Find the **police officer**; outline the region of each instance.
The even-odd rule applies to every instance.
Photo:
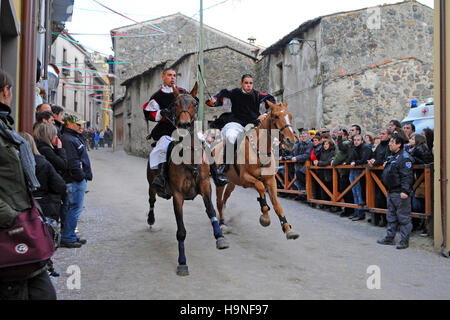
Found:
[[[399,135],[394,135],[389,142],[389,148],[392,154],[385,164],[385,168],[382,175],[382,180],[388,191],[387,202],[387,234],[385,238],[377,241],[381,245],[395,245],[394,239],[397,231],[397,226],[400,225],[401,240],[396,249],[406,249],[409,245],[409,238],[412,230],[411,213],[411,197],[413,182],[412,160],[408,153],[403,150],[404,140]]]

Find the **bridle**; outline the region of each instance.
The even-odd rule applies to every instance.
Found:
[[[281,128],[278,127],[275,120],[274,120],[272,111],[269,112],[269,117],[270,123],[269,128],[264,128],[263,122],[261,120],[260,124],[262,127],[262,129],[266,129],[268,136],[270,139],[271,142],[272,140],[271,130],[272,126],[277,130],[279,131],[280,137],[280,141],[284,142],[285,138],[285,136],[282,132],[288,128],[291,128],[293,131],[293,127],[291,124],[287,124],[285,125]]]
[[[291,128],[293,131],[293,126],[291,124],[287,124],[281,128],[278,128],[278,127],[271,114],[270,120],[271,124],[275,129],[279,131],[281,140],[279,141],[284,141],[285,137],[285,135],[283,133],[284,130],[288,128]]]
[[[175,108],[176,123],[178,123],[180,118],[182,114],[186,113],[189,115],[190,119],[189,126],[192,131],[193,129],[193,124],[195,120],[196,111],[195,110],[193,114],[188,110],[184,110],[183,106],[182,105],[182,109],[177,115],[176,107],[177,109],[177,105],[176,102],[174,102]],[[174,124],[174,126],[178,128],[178,126]],[[194,101],[196,102],[195,98]]]

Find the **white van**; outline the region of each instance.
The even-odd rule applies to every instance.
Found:
[[[424,103],[419,106],[417,100],[412,100],[411,107],[410,111],[407,117],[401,121],[402,127],[407,123],[413,123],[416,128],[416,133],[420,134],[423,129],[429,128],[434,130],[434,102],[433,98],[430,98]]]

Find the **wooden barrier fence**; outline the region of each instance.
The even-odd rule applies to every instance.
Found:
[[[278,189],[279,193],[297,194],[301,195],[306,193],[308,203],[322,204],[331,206],[357,208],[363,209],[373,213],[379,213],[386,214],[386,209],[375,207],[375,191],[377,187],[387,197],[387,191],[380,178],[377,176],[376,172],[385,169],[381,167],[357,166],[353,167],[349,165],[320,167],[310,165],[308,161],[306,165],[306,192],[291,189],[296,181],[296,177],[290,180],[288,166],[295,164],[291,161],[280,161],[280,165],[284,165],[284,178],[277,174],[276,178],[283,187]],[[412,216],[418,218],[424,218],[432,215],[433,205],[432,195],[433,191],[432,181],[433,171],[433,164],[429,165],[414,165],[412,169],[416,172],[418,170],[423,171],[416,180],[413,186],[414,192],[423,182],[425,186],[425,213],[412,212]],[[366,179],[365,187],[366,191],[366,201],[365,205],[360,205],[352,203],[345,203],[344,197],[364,176]],[[362,170],[361,174],[343,191],[339,193],[339,174],[338,169],[348,170],[353,169],[358,169]],[[318,170],[332,170],[332,186],[331,191],[319,177],[317,173]],[[330,200],[313,199],[313,181],[316,181],[320,189],[324,191],[330,198]]]

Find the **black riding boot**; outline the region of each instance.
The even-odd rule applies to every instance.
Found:
[[[165,170],[164,171],[165,165],[166,164],[162,163],[158,165],[157,174],[154,179],[151,186],[155,189],[156,189],[158,196],[168,200],[172,197],[168,194],[166,190],[166,185]]]
[[[223,170],[221,171],[219,171],[215,164],[211,164],[210,167],[210,172],[216,187],[221,187],[225,186],[229,182],[227,178],[225,176]],[[220,167],[224,166],[226,165],[223,165]]]

